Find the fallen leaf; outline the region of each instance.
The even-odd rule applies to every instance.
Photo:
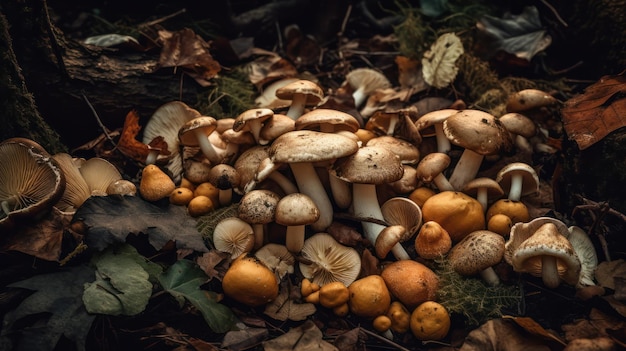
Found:
[[[566,101],[562,110],[562,118],[565,131],[569,139],[576,141],[580,150],[584,150],[602,139],[611,132],[626,125],[626,76],[622,75],[605,76],[585,89],[584,93],[574,97]]]
[[[498,318],[487,321],[478,328],[471,331],[467,336],[463,344],[458,350],[461,351],[523,351],[527,350],[540,351],[551,351],[552,349],[546,344],[544,339],[535,335],[526,333],[514,322],[510,320]]]
[[[626,260],[622,259],[618,259],[616,260],[608,261],[604,261],[599,263],[595,271],[595,277],[599,285],[610,289],[615,290],[616,286],[615,287],[614,277],[626,278]]]
[[[476,25],[479,31],[486,36],[488,41],[485,51],[494,54],[501,51],[515,55],[518,58],[529,61],[538,53],[546,49],[551,43],[551,37],[543,27],[540,20],[537,8],[533,6],[526,6],[519,15],[515,15],[508,13],[501,18],[488,15],[482,16]]]
[[[196,262],[201,269],[205,272],[210,279],[215,278],[221,281],[228,267],[229,266],[223,267],[225,262],[229,262],[230,254],[228,253],[213,249],[203,254],[195,260]],[[216,268],[219,264],[222,267]]]
[[[290,296],[290,288],[285,285],[287,284],[282,284],[281,286],[279,295],[273,301],[266,305],[264,313],[274,319],[282,321],[290,320],[297,321],[301,321],[305,319],[316,312],[316,308],[314,304],[310,303],[296,303]]]
[[[97,196],[87,199],[74,215],[72,222],[81,222],[88,228],[85,237],[85,244],[94,250],[102,251],[112,244],[125,242],[128,235],[142,233],[148,236],[148,241],[155,249],[160,250],[170,241],[175,242],[177,248],[189,248],[199,252],[204,252],[208,251],[196,227],[196,220],[188,215],[184,206],[158,206],[135,196],[125,196],[121,197],[109,196]]]
[[[0,345],[8,350],[27,350],[50,351],[54,350],[61,337],[67,338],[76,350],[84,351],[86,340],[95,316],[87,313],[82,301],[83,285],[93,279],[94,269],[83,265],[69,268],[54,273],[40,274],[28,279],[11,284],[8,287],[28,289],[35,292],[21,302],[14,310],[7,312],[4,318],[2,331],[0,335]],[[26,321],[27,325],[23,325],[22,321]]]
[[[360,336],[359,338],[361,328],[354,328],[341,334],[336,337],[333,343],[334,346],[343,351],[359,350],[357,346],[360,340]]]
[[[203,87],[210,85],[210,79],[214,77],[220,72],[221,68],[220,64],[214,60],[209,50],[210,44],[197,35],[190,28],[185,28],[175,32],[171,32],[164,30],[159,31],[159,39],[163,45],[159,60],[160,67],[181,67]]]
[[[225,349],[236,351],[250,349],[255,346],[259,344],[268,337],[269,334],[267,328],[245,328],[245,329],[234,331],[230,331],[226,333],[222,341],[221,347]]]
[[[159,155],[166,156],[170,154],[167,143],[162,136],[155,138],[147,145],[136,139],[137,134],[141,131],[141,127],[139,124],[139,117],[136,111],[132,110],[127,114],[119,139],[117,143],[117,147],[122,154],[136,161],[141,163],[145,162],[150,152],[150,147],[159,149]]]
[[[455,64],[457,60],[464,52],[463,45],[459,37],[452,33],[444,33],[431,46],[430,50],[425,52],[422,59],[422,71],[425,82],[436,88],[442,88],[448,85],[456,78],[458,68]]]
[[[111,247],[94,257],[91,262],[96,268],[95,276],[97,280],[85,284],[85,290],[83,296],[83,301],[88,312],[94,314],[119,315],[134,316],[144,311],[152,294],[152,284],[149,280],[149,273],[145,271],[135,258],[131,257],[132,251]],[[139,256],[134,250],[135,255]]]
[[[208,276],[194,262],[187,260],[179,260],[159,276],[159,281],[164,290],[173,296],[178,301],[181,306],[187,301],[197,309],[199,310],[211,330],[217,333],[223,333],[232,329],[236,322],[236,318],[232,311],[226,306],[218,302],[218,295],[199,288],[208,281]]]
[[[567,344],[557,336],[543,328],[541,325],[531,318],[527,317],[523,317],[503,316],[503,319],[508,319],[512,320],[526,331],[533,335],[538,336],[542,338],[552,340],[556,342],[565,346]]]
[[[336,240],[343,245],[353,247],[357,245],[363,241],[363,236],[353,227],[334,221],[325,231],[332,236]]]
[[[300,351],[314,350],[327,351],[339,351],[336,347],[322,339],[323,335],[321,331],[311,320],[308,320],[299,326],[292,328],[286,333],[274,339],[262,343],[265,351],[284,351],[289,350]]]
[[[249,73],[249,79],[252,84],[256,86],[260,92],[268,83],[284,78],[296,77],[298,72],[294,65],[287,60],[275,53],[267,51],[261,51],[258,49],[254,52],[260,55],[246,66]]]

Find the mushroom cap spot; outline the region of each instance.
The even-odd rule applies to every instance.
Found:
[[[367,184],[383,184],[393,182],[401,179],[404,171],[403,167],[398,156],[384,147],[376,146],[363,146],[350,156],[337,159],[331,167],[331,171],[339,178],[347,182]]]
[[[300,253],[304,260],[299,263],[299,267],[304,277],[321,286],[331,282],[338,281],[349,287],[351,283],[355,281],[359,274],[361,267],[361,261],[359,253],[353,248],[339,244],[329,233],[319,232],[304,241],[304,245]]]
[[[319,219],[320,215],[318,207],[308,195],[301,193],[293,193],[285,196],[279,200],[276,207],[275,222],[282,225],[289,226],[305,225],[314,223]]]
[[[350,138],[341,135],[307,130],[301,130],[288,132],[276,138],[268,150],[269,156],[273,162],[278,163],[312,162],[325,161],[347,156],[356,152],[359,148],[358,143]]]
[[[451,161],[450,157],[446,153],[434,152],[428,154],[421,159],[416,168],[417,174],[417,178],[423,182],[428,183],[432,182],[434,178],[445,170],[449,165]]]
[[[438,223],[448,232],[453,243],[457,243],[470,233],[477,230],[485,229],[486,222],[482,205],[475,199],[464,193],[453,191],[443,191],[432,196],[427,199],[422,207],[422,211],[423,221],[434,221]]]
[[[376,137],[369,140],[366,144],[366,146],[378,146],[386,148],[398,156],[403,164],[414,164],[418,162],[420,157],[420,153],[418,148],[413,144],[401,139],[395,137],[390,135],[385,135]]]
[[[325,124],[334,126],[334,131],[338,131],[342,130],[346,131],[355,132],[360,128],[359,122],[356,118],[349,114],[338,110],[321,108],[317,108],[301,115],[295,122],[295,130],[300,130],[304,129],[311,130],[319,130],[320,126]]]
[[[539,189],[539,178],[534,168],[527,164],[522,162],[514,162],[506,165],[497,173],[496,180],[500,185],[504,191],[508,193],[511,187],[511,181],[514,174],[522,175],[523,179],[522,191],[521,196],[537,193]]]
[[[469,149],[481,155],[492,155],[501,152],[509,152],[512,148],[513,144],[509,133],[495,116],[485,112],[477,110],[465,109],[467,110],[461,110],[447,118],[443,123],[444,132],[447,138],[454,144],[464,148]]]
[[[514,270],[518,272],[525,272],[537,276],[542,276],[542,256],[547,255],[555,257],[557,261],[557,270],[560,278],[567,283],[571,285],[578,284],[581,270],[581,264],[572,246],[567,237],[561,234],[557,226],[553,223],[545,223],[538,228],[531,236],[519,245],[512,255],[511,262]]]
[[[64,174],[59,165],[44,148],[34,141],[26,138],[15,137],[4,140],[0,144],[0,202],[7,205],[0,210],[0,228],[13,226],[15,222],[30,218],[48,211],[61,197],[66,188],[66,180]],[[4,211],[8,209],[8,214]]]
[[[280,99],[289,100],[293,99],[294,95],[299,94],[304,94],[307,96],[306,103],[307,106],[317,105],[321,101],[324,96],[324,93],[320,86],[314,82],[307,80],[299,80],[288,84],[276,90],[276,96]]]
[[[474,275],[487,268],[495,265],[501,261],[503,257],[505,249],[505,240],[501,235],[487,230],[480,230],[471,233],[453,247],[448,254],[448,258],[454,270],[462,275]]]
[[[272,191],[269,190],[255,189],[243,195],[239,203],[238,210],[238,217],[245,221],[252,224],[263,224],[271,222],[275,219],[276,207],[280,199],[278,195]]]
[[[207,116],[202,116],[193,119],[187,122],[179,129],[178,136],[179,140],[182,145],[189,146],[198,146],[199,143],[195,134],[193,131],[198,130],[202,130],[204,134],[208,135],[212,133],[217,127],[217,122],[215,118]]]
[[[437,290],[439,286],[439,278],[430,268],[414,260],[402,260],[395,261],[385,266],[381,273],[381,275],[392,295],[406,306],[410,310],[416,307],[422,302],[435,299]]]

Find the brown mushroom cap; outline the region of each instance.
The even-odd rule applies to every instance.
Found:
[[[554,225],[561,235],[567,238],[570,233],[566,225],[561,221],[555,218],[547,217],[539,217],[529,221],[520,222],[513,225],[510,232],[510,236],[505,245],[505,251],[504,258],[507,263],[512,264],[512,258],[515,251],[523,242],[529,238],[543,225],[547,223],[550,223]]]
[[[519,135],[525,138],[530,138],[536,135],[537,129],[535,124],[533,120],[519,113],[506,113],[498,118],[507,131],[515,135]]]
[[[256,108],[252,109],[249,109],[243,112],[235,118],[235,120],[232,129],[237,132],[242,131],[250,131],[256,141],[258,142],[260,138],[260,132],[264,121],[270,119],[274,114],[273,110],[266,108]]]
[[[341,135],[325,133],[309,130],[299,130],[285,133],[274,140],[268,151],[269,155],[273,162],[280,163],[314,162],[325,161],[347,156],[355,152],[359,149],[357,142],[347,137]]]
[[[428,198],[422,207],[423,221],[434,221],[440,224],[449,234],[454,244],[457,243],[470,233],[474,231],[484,229],[486,224],[483,210],[481,204],[475,199],[461,192],[447,191],[443,191]]]
[[[415,248],[418,255],[425,259],[434,259],[445,255],[452,248],[452,242],[448,232],[435,221],[428,221],[422,225],[415,240]]]
[[[365,146],[360,148],[353,154],[336,160],[331,169],[332,172],[339,178],[351,183],[374,184],[383,184],[392,182],[401,178],[404,170],[398,156],[384,147],[376,146]]]
[[[322,286],[330,282],[339,281],[348,286],[355,281],[359,274],[361,267],[361,261],[359,253],[353,248],[339,244],[331,235],[321,232],[315,234],[306,240],[301,251],[301,255],[303,259],[299,264],[300,270],[304,276],[312,282]]]
[[[450,165],[451,159],[447,154],[438,152],[434,152],[428,154],[421,159],[416,168],[417,172],[417,178],[421,181],[425,183],[430,183]]]
[[[400,225],[391,225],[384,228],[378,235],[374,244],[376,254],[379,258],[384,259],[395,245],[403,241],[402,239],[405,235],[406,230],[404,226]]]
[[[207,136],[213,132],[217,127],[217,122],[214,117],[204,116],[200,116],[189,121],[180,127],[178,135],[180,143],[185,146],[199,146],[199,142],[198,139],[194,133],[196,130],[200,130]]]
[[[504,191],[498,182],[493,179],[486,177],[480,177],[472,180],[465,184],[462,190],[465,193],[476,198],[480,202],[483,207],[484,211],[486,211],[490,202],[495,200],[499,198],[504,195]]]
[[[240,178],[239,174],[235,168],[227,164],[217,164],[211,168],[209,174],[208,181],[221,190],[230,189],[234,188],[239,186]]]
[[[460,274],[468,276],[475,275],[487,268],[494,266],[502,260],[505,249],[505,240],[501,235],[487,230],[479,230],[469,234],[452,248],[447,257],[454,270]]]
[[[288,100],[293,100],[294,96],[298,94],[306,95],[306,106],[313,106],[318,104],[322,99],[324,95],[323,91],[319,85],[312,81],[303,79],[292,82],[276,90],[276,95],[279,99]]]
[[[276,210],[275,219],[276,223],[287,226],[296,226],[310,224],[318,220],[320,215],[318,208],[310,197],[301,193],[294,193],[285,196],[279,200],[276,206]]]
[[[278,114],[276,113],[270,118],[265,121],[260,131],[259,137],[259,141],[258,141],[260,145],[266,145],[270,143],[278,137],[283,134],[287,132],[293,131],[296,129],[295,122],[293,119],[283,114]]]
[[[268,190],[256,189],[245,194],[240,200],[238,208],[238,217],[250,224],[265,224],[275,220],[276,207],[280,199],[278,195],[272,191]]]
[[[512,141],[508,132],[496,117],[488,113],[477,110],[466,109],[458,112],[450,116],[443,122],[444,132],[450,141],[454,144],[482,155],[493,155],[502,152],[509,152],[512,147]]]
[[[434,300],[439,286],[439,278],[431,269],[424,265],[413,260],[402,260],[395,261],[385,266],[381,273],[381,275],[392,295],[401,302],[409,309],[413,309],[423,302],[429,300]]]
[[[398,156],[402,164],[415,164],[419,161],[420,155],[419,149],[413,144],[401,139],[395,137],[390,135],[384,135],[382,136],[376,137],[369,140],[366,144],[366,146],[377,146],[386,148]]]
[[[415,235],[422,224],[422,212],[420,207],[416,203],[409,199],[404,197],[393,197],[384,202],[381,206],[381,211],[386,222],[392,225],[399,225],[406,229],[400,241],[406,241]]]
[[[11,228],[16,222],[28,219],[34,219],[39,215],[47,212],[61,197],[65,189],[66,183],[65,177],[59,165],[42,146],[30,139],[16,137],[3,140],[0,145],[0,228]]]
[[[303,114],[295,122],[295,129],[300,130],[304,129],[311,130],[316,130],[324,132],[330,132],[345,131],[356,132],[360,127],[358,120],[350,114],[337,110],[332,109],[318,108]]]

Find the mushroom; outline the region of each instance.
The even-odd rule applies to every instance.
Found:
[[[26,138],[15,137],[4,140],[0,144],[0,228],[11,228],[18,222],[28,219],[37,219],[42,215],[48,212],[60,199],[66,187],[65,177],[59,165],[44,148],[34,141]]]
[[[187,206],[194,197],[193,190],[183,187],[178,187],[172,191],[169,197],[170,204],[181,206]]]
[[[492,267],[497,264],[502,260],[505,249],[505,240],[501,235],[487,230],[479,230],[471,233],[458,243],[454,245],[448,254],[447,258],[454,270],[458,273],[465,276],[471,276],[479,274],[486,283],[491,286],[499,285],[500,281]]]
[[[390,328],[395,332],[400,333],[405,333],[409,330],[410,326],[410,313],[406,307],[399,301],[392,301],[387,312],[387,316],[390,318],[391,322]]]
[[[401,139],[395,137],[390,135],[385,135],[370,139],[365,145],[368,146],[376,146],[385,148],[392,152],[399,157],[402,164],[416,164],[419,160],[420,156],[419,149],[413,144]]]
[[[383,278],[379,275],[374,274],[366,276],[355,281],[348,286],[350,297],[348,302],[350,311],[357,316],[367,318],[374,318],[380,315],[384,315],[387,311],[391,303],[391,294]]]
[[[214,202],[207,196],[203,195],[199,195],[192,198],[187,205],[187,213],[192,217],[197,217],[202,216],[211,212],[215,209]]]
[[[447,154],[451,148],[450,140],[446,136],[443,130],[443,122],[450,116],[458,112],[456,109],[443,109],[429,112],[419,117],[415,123],[415,125],[419,131],[421,131],[429,127],[433,126],[435,130],[435,134],[437,143],[437,152]]]
[[[259,143],[261,130],[264,122],[272,117],[274,113],[271,109],[265,108],[257,108],[253,109],[249,109],[243,112],[236,117],[232,128],[235,132],[246,131],[250,131],[256,142]]]
[[[79,171],[87,184],[92,195],[106,195],[106,191],[109,185],[115,181],[122,179],[122,175],[114,165],[105,159],[97,157],[93,157],[80,164]]]
[[[448,310],[442,305],[435,301],[425,301],[415,308],[411,314],[410,327],[413,334],[417,339],[422,341],[431,340],[440,340],[446,337],[450,329],[451,321]]]
[[[255,252],[254,255],[256,257],[275,273],[279,281],[287,274],[290,274],[294,272],[295,257],[287,250],[286,246],[274,243],[269,243],[264,245]]]
[[[349,287],[358,277],[361,267],[361,260],[359,254],[355,249],[343,245],[339,243],[328,233],[319,232],[306,239],[303,247],[300,253],[302,258],[299,264],[300,270],[304,277],[321,286],[335,281],[339,281]]]
[[[266,120],[261,129],[258,143],[261,145],[268,145],[274,140],[281,135],[287,132],[295,130],[295,121],[289,117],[283,114],[274,114],[272,117]]]
[[[209,181],[209,175],[212,167],[209,161],[205,159],[200,161],[192,158],[187,158],[189,159],[184,160],[184,178],[188,180],[194,184],[199,184],[204,183]]]
[[[202,116],[190,120],[180,127],[178,134],[180,144],[187,146],[199,146],[202,152],[212,164],[217,164],[221,162],[224,156],[222,152],[224,151],[213,146],[209,139],[209,135],[216,129],[217,125],[215,118],[206,116]]]
[[[179,182],[183,172],[181,154],[179,147],[179,139],[178,135],[180,127],[189,121],[202,115],[197,110],[193,109],[181,101],[171,101],[160,106],[151,116],[143,129],[142,142],[148,146],[153,139],[158,137],[162,137],[167,146],[170,156],[158,155],[156,160],[167,160],[167,163],[163,167],[171,173],[174,181]]]
[[[376,190],[376,185],[396,181],[402,177],[403,169],[398,157],[386,148],[374,146],[364,146],[352,155],[338,159],[331,167],[331,172],[337,177],[353,184],[353,207],[354,215],[365,220],[361,221],[364,235],[373,245],[384,226],[365,219],[384,220],[378,201]],[[409,255],[399,242],[393,247],[392,252],[397,259],[410,259]]]
[[[356,108],[360,107],[370,94],[376,90],[390,87],[392,85],[389,81],[382,73],[370,68],[358,68],[352,70],[346,74],[345,78],[347,83],[352,87],[353,91],[352,95]]]
[[[266,164],[260,165],[257,174],[257,178],[264,177],[267,172],[272,172],[284,163],[289,164],[300,192],[312,198],[320,212],[320,217],[317,222],[311,225],[314,231],[321,231],[325,229],[333,222],[333,209],[332,204],[321,181],[314,168],[313,162],[328,161],[351,155],[359,150],[358,144],[350,138],[336,134],[332,134],[306,130],[300,130],[286,133],[277,138],[272,144],[268,150],[269,157]]]
[[[505,215],[510,218],[511,223],[515,224],[519,222],[528,222],[530,219],[530,215],[529,211],[527,207],[523,202],[519,201],[513,201],[507,198],[498,200],[491,205],[487,210],[486,215],[486,221],[489,222],[495,215],[500,214]]]
[[[457,243],[470,233],[477,230],[485,229],[485,216],[482,207],[478,201],[470,196],[460,192],[448,191],[443,191],[428,198],[424,203],[422,207],[423,222],[434,221],[438,223],[448,232],[453,243]]]
[[[497,213],[490,217],[487,223],[487,230],[497,233],[501,235],[505,238],[509,237],[510,233],[513,223],[510,217],[505,214],[501,213]]]
[[[472,180],[465,184],[462,190],[465,193],[476,198],[483,208],[483,211],[486,212],[488,208],[490,201],[497,199],[504,195],[504,191],[498,182],[493,179],[486,177],[480,177]]]
[[[451,161],[450,157],[446,154],[438,152],[429,153],[420,160],[416,168],[416,176],[418,180],[424,183],[434,183],[440,191],[454,191],[454,188],[443,173],[444,171],[449,165]]]
[[[277,98],[276,93],[278,89],[287,85],[294,82],[298,81],[300,79],[291,77],[292,78],[283,78],[275,81],[265,87],[260,95],[255,99],[255,103],[258,107],[263,108],[267,108],[275,110],[286,108],[290,106],[290,101]]]
[[[324,307],[332,309],[333,308],[338,307],[348,302],[350,296],[349,289],[340,281],[328,283],[320,287],[319,292],[319,303]]]
[[[435,259],[444,256],[452,248],[452,242],[450,236],[446,230],[438,223],[434,221],[428,221],[423,224],[419,231],[415,240],[415,250],[419,256],[425,259]]]
[[[409,194],[417,188],[418,184],[417,173],[416,168],[410,165],[405,164],[403,167],[403,176],[399,180],[389,183],[390,188],[398,195],[405,195]]]
[[[567,228],[570,233],[568,238],[581,264],[581,271],[579,281],[576,287],[588,286],[595,285],[594,280],[594,276],[598,263],[597,253],[593,244],[584,230],[577,226],[571,226]]]
[[[72,212],[82,205],[91,195],[91,190],[79,170],[79,166],[72,157],[72,156],[66,153],[57,153],[51,157],[56,161],[64,175],[65,181],[65,188],[61,197],[55,206],[62,211],[67,212]]]
[[[404,197],[393,197],[384,202],[381,206],[381,212],[385,221],[392,225],[400,225],[405,228],[405,232],[401,241],[405,241],[413,237],[418,231],[422,223],[422,212],[420,207],[416,203],[409,199]]]
[[[288,178],[277,170],[265,173],[263,177],[255,179],[257,171],[261,162],[269,157],[268,146],[253,146],[241,153],[235,162],[234,167],[238,172],[240,176],[240,184],[235,190],[241,194],[246,193],[254,189],[258,183],[262,182],[266,179],[270,179],[280,186],[283,192],[287,194],[298,192],[298,189],[294,183]]]
[[[136,195],[137,189],[135,183],[125,179],[121,179],[111,182],[106,190],[107,195],[115,195],[132,196]]]
[[[506,113],[498,118],[503,125],[509,132],[517,148],[526,152],[531,153],[532,151],[532,147],[528,140],[537,134],[537,129],[534,121],[531,119],[519,113],[511,112],[513,113]]]
[[[542,278],[545,286],[551,288],[555,288],[559,286],[561,280],[571,285],[576,285],[579,281],[581,270],[581,263],[568,239],[570,232],[564,223],[556,219],[548,217],[539,217],[527,223],[517,223],[512,227],[509,239],[505,245],[505,260],[512,265],[514,272],[527,273]]]
[[[255,238],[253,230],[249,224],[237,217],[226,217],[218,222],[215,226],[213,233],[212,240],[216,250],[230,254],[232,259],[239,257],[242,253],[249,252],[253,249]]]
[[[539,190],[539,180],[536,171],[528,164],[521,162],[514,162],[506,165],[497,173],[496,180],[507,194],[508,192],[508,199],[514,201],[519,201],[522,196],[537,193]]]
[[[350,114],[338,110],[323,108],[318,108],[301,115],[295,122],[295,130],[316,130],[321,132],[332,133],[340,131],[348,131],[353,133],[357,131],[360,126],[358,120]]]
[[[314,223],[319,219],[320,213],[316,205],[310,197],[301,193],[294,193],[285,196],[279,200],[276,206],[275,222],[279,224],[287,227],[286,234],[285,245],[290,252],[295,253],[300,252],[304,244],[305,234],[305,226]]]
[[[307,80],[299,80],[288,84],[276,90],[276,97],[285,100],[291,100],[291,104],[286,114],[288,116],[294,120],[297,120],[304,112],[306,106],[315,106],[321,101],[324,96],[323,90],[314,82]]]
[[[381,276],[392,295],[409,309],[413,309],[423,302],[429,300],[434,300],[439,286],[439,278],[432,270],[423,264],[413,260],[401,260],[392,262],[384,267],[381,273]]]
[[[157,201],[169,197],[172,192],[176,187],[172,179],[157,166],[153,164],[152,165],[148,165],[143,168],[139,187],[139,191],[142,197],[143,198],[148,201]]]
[[[390,225],[381,230],[376,239],[374,246],[377,257],[381,259],[385,259],[394,246],[401,243],[406,234],[406,228],[401,225]]]
[[[238,214],[239,218],[252,225],[255,237],[255,243],[254,247],[258,249],[263,246],[264,240],[264,225],[275,220],[276,207],[280,199],[278,195],[272,191],[268,190],[255,189],[245,194],[240,200],[238,207]]]
[[[443,123],[444,134],[450,139],[451,143],[464,148],[463,152],[449,179],[451,184],[455,190],[460,190],[469,181],[475,177],[479,170],[483,159],[485,155],[495,155],[502,151],[507,152],[512,148],[512,142],[509,133],[495,116],[485,112],[477,110],[466,109],[458,112],[448,117]]]
[[[556,103],[558,100],[542,90],[536,89],[524,89],[514,93],[509,96],[506,106],[506,112],[521,112],[542,107],[549,106]]]
[[[209,182],[219,189],[219,206],[227,206],[232,203],[233,189],[239,186],[240,178],[238,172],[234,167],[227,164],[217,164],[210,169],[209,176]]]
[[[263,305],[272,301],[278,296],[279,289],[278,280],[273,272],[257,258],[244,253],[232,262],[225,274],[222,280],[222,287],[225,295],[237,301],[250,306],[255,307]]]

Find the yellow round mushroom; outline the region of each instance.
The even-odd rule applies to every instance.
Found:
[[[440,340],[446,337],[449,331],[451,322],[449,314],[446,308],[442,305],[435,301],[426,301],[421,304],[411,313],[410,328],[415,337],[420,340]]]

